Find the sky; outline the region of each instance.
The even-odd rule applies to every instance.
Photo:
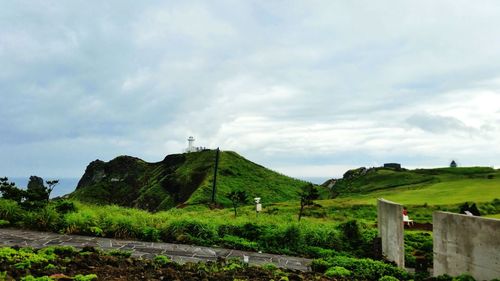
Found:
[[[66,1],[0,0],[0,176],[16,177],[34,175],[56,178],[80,178],[90,161],[97,159],[108,161],[119,155],[135,156],[150,162],[161,161],[167,154],[180,153],[187,147],[187,136],[195,136],[195,145],[234,151],[255,162],[293,177],[339,177],[349,168],[378,166],[388,162],[397,162],[408,168],[447,166],[454,159],[462,166],[500,166],[500,1],[494,1],[217,1]]]

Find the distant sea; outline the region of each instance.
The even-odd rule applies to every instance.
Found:
[[[309,182],[310,182],[314,184],[318,184],[318,185],[322,184],[326,181],[332,178],[330,177],[300,177],[298,178]]]
[[[60,178],[59,181],[58,185],[56,185],[50,196],[52,198],[65,195],[70,193],[74,191],[75,190],[79,180],[79,178]],[[26,188],[27,185],[29,180],[29,176],[27,177],[15,177],[9,178],[9,182],[13,182],[17,185],[15,186],[22,188]],[[49,180],[53,180],[53,178],[44,178],[43,177],[44,181]]]

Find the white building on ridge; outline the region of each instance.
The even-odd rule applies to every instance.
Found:
[[[187,139],[188,141],[188,146],[185,152],[189,153],[193,152],[197,152],[207,149],[204,147],[196,147],[194,146],[194,142],[195,140],[193,136],[191,136]]]

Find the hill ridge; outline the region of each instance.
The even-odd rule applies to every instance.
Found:
[[[152,211],[165,210],[183,204],[201,204],[208,203],[211,197],[215,156],[215,150],[203,150],[205,151],[167,155],[162,161],[150,163],[136,157],[121,155],[107,162],[96,160],[92,161],[87,167],[75,190],[69,197],[83,201],[102,204],[115,204],[123,206],[140,208]],[[216,203],[229,206],[230,202],[224,195],[233,190],[245,190],[250,197],[261,197],[264,202],[277,202],[291,200],[297,200],[300,188],[308,183],[305,181],[297,180],[266,168],[261,165],[248,160],[233,151],[221,151],[217,180]]]

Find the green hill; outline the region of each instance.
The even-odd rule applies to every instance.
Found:
[[[414,170],[383,168],[361,168],[350,170],[344,174],[343,178],[335,181],[331,180],[325,183],[333,193],[337,194],[340,200],[345,199],[357,203],[374,203],[377,198],[381,197],[405,204],[450,204],[468,201],[481,202],[486,202],[496,198],[500,198],[500,171],[487,167],[464,167],[460,168],[418,169]]]
[[[97,160],[89,164],[75,191],[69,197],[86,202],[104,204],[117,204],[123,206],[142,208],[152,211],[165,210],[179,205],[207,203],[211,200],[215,157],[215,150],[206,150],[201,152],[167,155],[163,161],[155,163],[149,163],[137,158],[126,156],[120,156],[108,162]],[[285,176],[265,168],[246,159],[234,152],[220,152],[220,157],[217,181],[216,203],[229,206],[230,202],[224,195],[233,190],[245,190],[250,198],[261,197],[263,202],[277,202],[291,200],[298,200],[298,191],[306,182]]]

